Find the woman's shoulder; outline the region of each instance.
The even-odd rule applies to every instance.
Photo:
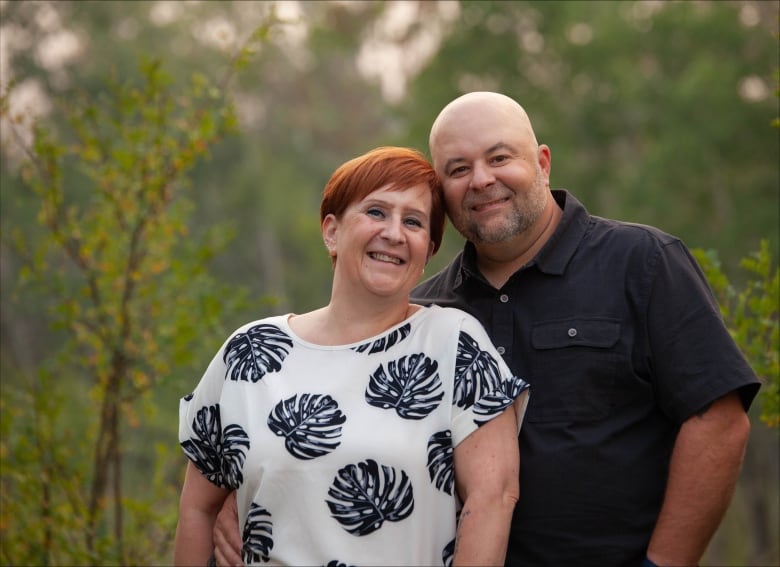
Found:
[[[427,314],[425,318],[429,323],[436,324],[444,324],[452,326],[460,326],[465,322],[469,324],[479,322],[472,315],[461,309],[453,307],[444,307],[433,304],[424,308]]]
[[[231,338],[241,334],[254,333],[270,327],[276,327],[284,330],[287,326],[286,322],[289,315],[288,313],[283,315],[278,315],[270,316],[244,323],[233,331],[228,337]]]

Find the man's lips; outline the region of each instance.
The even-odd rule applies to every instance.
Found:
[[[469,207],[475,212],[480,212],[487,211],[493,208],[499,207],[508,201],[510,199],[507,197],[502,197],[504,198],[494,199],[486,202],[474,204]]]

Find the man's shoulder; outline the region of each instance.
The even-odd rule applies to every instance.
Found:
[[[411,299],[416,303],[427,305],[434,304],[445,306],[450,305],[457,306],[455,301],[456,299],[455,288],[459,285],[461,277],[462,255],[462,250],[447,265],[434,275],[417,285],[411,292]]]
[[[658,248],[680,243],[680,238],[668,233],[657,227],[645,224],[602,217],[591,215],[591,228],[589,232],[592,238],[605,238],[621,248],[642,247]]]

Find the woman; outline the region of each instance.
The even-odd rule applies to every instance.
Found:
[[[402,148],[378,148],[340,166],[326,185],[321,205],[321,232],[334,266],[331,300],[326,306],[307,313],[270,317],[244,325],[227,338],[193,393],[181,401],[179,438],[189,461],[182,492],[174,555],[175,564],[205,565],[213,549],[212,529],[217,512],[230,491],[237,490],[244,564],[333,565],[503,565],[512,510],[518,495],[518,430],[527,399],[527,383],[511,374],[477,320],[457,309],[411,305],[408,295],[442,241],[445,217],[441,187],[431,166],[418,151]]]

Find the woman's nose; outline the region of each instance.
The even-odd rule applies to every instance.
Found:
[[[391,217],[385,224],[382,234],[383,237],[390,241],[395,243],[402,242],[404,239],[403,223],[401,218]]]

